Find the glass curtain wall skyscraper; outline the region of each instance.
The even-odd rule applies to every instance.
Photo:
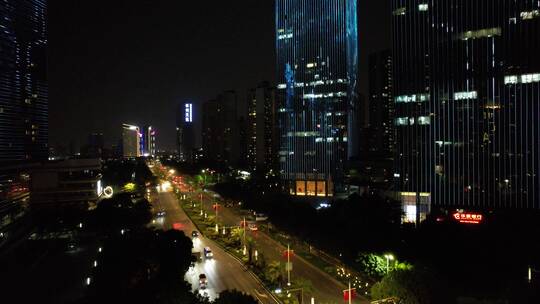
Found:
[[[539,208],[540,182],[540,123],[540,2],[527,0],[473,1],[445,0],[393,0],[394,68],[396,117],[395,121],[398,137],[397,170],[396,174],[407,220],[420,220],[429,209],[430,203],[434,207],[475,209],[509,208]]]
[[[0,161],[21,161],[44,160],[48,158],[48,98],[46,49],[47,45],[47,30],[46,21],[47,9],[45,0],[7,0],[1,2],[0,7],[0,148]]]
[[[286,182],[289,193],[294,195],[321,196],[331,196],[343,186],[343,168],[350,155],[354,153],[354,121],[356,88],[358,59],[357,20],[357,0],[276,0],[276,36],[278,83],[281,106],[278,110],[280,129],[280,145],[279,158],[281,178]]]

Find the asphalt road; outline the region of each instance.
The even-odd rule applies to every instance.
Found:
[[[193,291],[196,291],[203,295],[207,296],[212,300],[216,298],[220,292],[229,289],[235,289],[249,294],[257,298],[260,302],[265,304],[276,303],[268,293],[249,272],[245,269],[241,263],[216,245],[210,240],[201,236],[194,240],[194,247],[193,251],[201,253],[202,260],[196,263],[195,266],[189,269],[185,276],[186,281],[192,284]],[[180,207],[176,198],[171,192],[159,192],[152,196],[151,200],[156,211],[166,211],[165,217],[157,218],[154,224],[156,228],[171,229],[174,227],[183,231],[187,236],[191,236],[192,231],[197,230],[194,224]],[[208,283],[208,287],[204,289],[199,289],[199,275],[205,273]],[[214,256],[212,259],[204,259],[203,248],[207,246],[211,248]]]
[[[297,256],[292,259],[293,269],[291,272],[291,281],[294,282],[296,276],[311,281],[314,290],[313,294],[305,294],[305,300],[307,301],[313,296],[315,299],[316,303],[325,304],[343,303],[343,291],[348,287],[338,281],[309,262]],[[280,261],[285,262],[282,257],[286,247],[275,241],[266,234],[259,231],[255,232],[249,231],[256,243],[257,250],[262,253],[267,260],[272,261]],[[227,226],[239,226],[243,218],[238,209],[232,208],[227,208],[223,206],[219,208],[218,215],[218,222]],[[211,215],[215,215],[215,210],[211,207],[215,202],[220,200],[215,193],[205,189],[203,197],[203,204],[206,211]],[[357,298],[353,300],[353,303],[370,303],[367,299],[363,297],[359,294]],[[200,202],[200,191],[190,193],[192,198],[195,202]]]

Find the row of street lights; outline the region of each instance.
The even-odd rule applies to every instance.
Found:
[[[287,264],[286,268],[287,272],[287,285],[289,288],[284,290],[287,292],[287,297],[290,298],[293,292],[300,292],[301,296],[301,304],[303,304],[304,300],[304,288],[290,288],[292,285],[291,282],[291,273],[292,267],[290,260],[290,247],[288,244],[287,249]],[[246,231],[247,223],[244,216],[241,227],[243,229],[242,238],[242,252],[244,256],[247,255]],[[215,208],[215,218],[216,222],[215,229],[216,233],[219,233],[219,226],[218,222],[219,210],[219,205],[216,201]],[[200,215],[206,218],[207,214],[204,210],[204,205],[203,194],[201,191],[200,196]],[[204,187],[206,184],[206,172],[208,171],[212,173],[211,171],[203,169],[201,171],[204,179],[203,190],[204,192]],[[222,234],[225,235],[226,233],[226,228],[235,228],[239,226],[226,227],[224,224],[222,227]],[[255,260],[258,260],[258,250],[254,250],[254,256]],[[311,297],[310,304],[315,304],[315,298]],[[282,289],[277,289],[275,293],[280,293]],[[186,199],[185,194],[183,199]]]

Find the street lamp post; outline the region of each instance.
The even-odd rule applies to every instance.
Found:
[[[289,286],[291,286],[290,275],[290,269],[291,271],[290,262],[290,247],[288,243],[287,248],[287,281],[288,279],[287,284]]]
[[[215,228],[216,232],[219,232],[218,221],[218,209],[219,205],[216,201],[215,206],[215,219],[216,223]]]
[[[200,196],[200,201],[201,209],[200,214],[202,217],[203,213],[203,195],[201,191]]]
[[[386,261],[386,272],[388,275],[389,271],[389,262],[390,260],[394,260],[394,256],[391,254],[387,254],[385,255]]]

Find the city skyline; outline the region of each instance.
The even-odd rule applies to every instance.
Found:
[[[0,264],[3,302],[77,304],[103,303],[268,304],[504,304],[540,303],[540,243],[533,238],[540,233],[540,0],[239,0],[235,1],[97,0],[92,1],[2,0],[0,4]]]
[[[202,4],[177,4],[166,1],[159,1],[150,8],[145,3],[118,1],[112,4],[106,1],[94,1],[82,3],[62,3],[54,1],[50,3],[49,34],[50,38],[49,53],[51,93],[50,104],[51,125],[50,144],[73,141],[75,147],[82,145],[87,134],[98,132],[104,133],[106,145],[116,144],[120,137],[119,127],[125,121],[138,121],[141,125],[154,124],[160,131],[158,142],[159,149],[172,150],[176,148],[176,136],[174,111],[177,103],[188,100],[200,107],[220,92],[232,89],[238,91],[240,99],[245,99],[248,89],[265,80],[276,86],[274,43],[275,37],[273,0],[256,3],[244,0],[231,3],[215,3],[209,8],[204,8],[207,18],[220,23],[214,27],[193,27],[194,17],[181,12],[188,8],[202,10]],[[360,88],[367,93],[367,57],[370,52],[390,47],[390,24],[380,24],[381,19],[390,21],[389,4],[384,2],[361,1],[359,5],[360,67]],[[140,16],[153,27],[144,27],[139,18],[131,17],[124,18],[120,24],[114,17],[127,11],[133,16]],[[378,35],[366,30],[377,23],[384,35]],[[201,53],[213,55],[197,64],[193,59]],[[233,22],[237,15],[244,15],[244,25],[240,26]],[[151,42],[152,49],[137,43],[141,38]],[[77,121],[74,117],[83,114],[90,118],[86,121]],[[218,72],[209,74],[202,72],[211,67]],[[195,131],[200,134],[200,122],[202,117],[195,117],[199,121]],[[148,110],[140,110],[148,103],[155,105]],[[118,111],[122,112],[121,118],[111,114]],[[63,84],[68,84],[63,90],[55,89]],[[162,75],[157,84],[155,75]],[[229,73],[240,69],[239,73]],[[67,123],[71,128],[63,128]],[[157,88],[150,92],[149,87]]]

